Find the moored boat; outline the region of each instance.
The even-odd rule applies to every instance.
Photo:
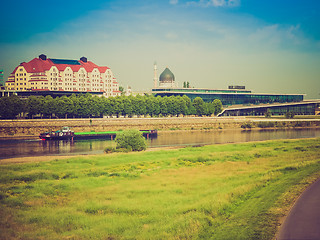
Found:
[[[39,138],[43,140],[64,140],[73,139],[74,135],[74,131],[71,130],[70,127],[64,127],[60,130],[56,131],[52,131],[48,132],[40,133]]]
[[[113,140],[120,131],[95,132],[76,132],[72,131],[69,127],[63,127],[61,130],[48,132],[41,133],[39,136],[40,139],[45,140],[66,140],[70,139],[74,140],[89,139],[109,139]],[[140,130],[145,138],[150,139],[148,138],[153,138],[157,137],[157,130]]]

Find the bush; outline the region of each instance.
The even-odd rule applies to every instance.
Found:
[[[246,122],[242,124],[241,127],[241,128],[248,129],[246,128],[251,129],[253,126],[251,122],[250,122]]]
[[[110,153],[115,152],[115,148],[111,147],[106,147],[104,150],[105,153]]]
[[[256,125],[260,128],[271,128],[275,126],[275,123],[273,122],[260,122]]]
[[[267,110],[264,115],[266,118],[271,118],[271,114],[272,116],[270,109],[267,109]]]
[[[291,112],[289,111],[285,113],[285,117],[288,119],[290,119],[294,118],[295,115],[294,112]]]
[[[146,141],[141,132],[137,130],[128,130],[118,133],[115,140],[117,144],[117,149],[121,149],[122,148],[126,149],[130,151],[139,151],[146,150]]]

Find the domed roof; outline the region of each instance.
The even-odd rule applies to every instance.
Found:
[[[161,74],[159,78],[159,81],[162,82],[170,82],[175,81],[175,78],[173,73],[167,68],[161,73]]]

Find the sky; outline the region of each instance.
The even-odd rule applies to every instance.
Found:
[[[122,87],[131,86],[133,91],[149,91],[153,86],[153,68],[156,61],[158,69],[158,77],[167,66],[173,73],[180,87],[188,81],[192,87],[199,88],[226,89],[230,85],[242,85],[256,93],[306,94],[306,99],[320,99],[320,0],[134,0],[109,1],[95,0],[88,1],[74,0],[62,1],[30,0],[3,1],[0,25],[0,69],[3,69],[6,77],[22,62],[27,62],[44,53],[48,58],[77,59],[84,56],[98,65],[110,67]]]

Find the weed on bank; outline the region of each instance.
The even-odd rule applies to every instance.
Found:
[[[283,216],[298,194],[315,179],[320,176],[320,139],[308,139],[205,146],[179,149],[132,153],[119,153],[89,157],[81,157],[37,163],[0,165],[0,239],[272,239],[277,229],[279,218]]]

